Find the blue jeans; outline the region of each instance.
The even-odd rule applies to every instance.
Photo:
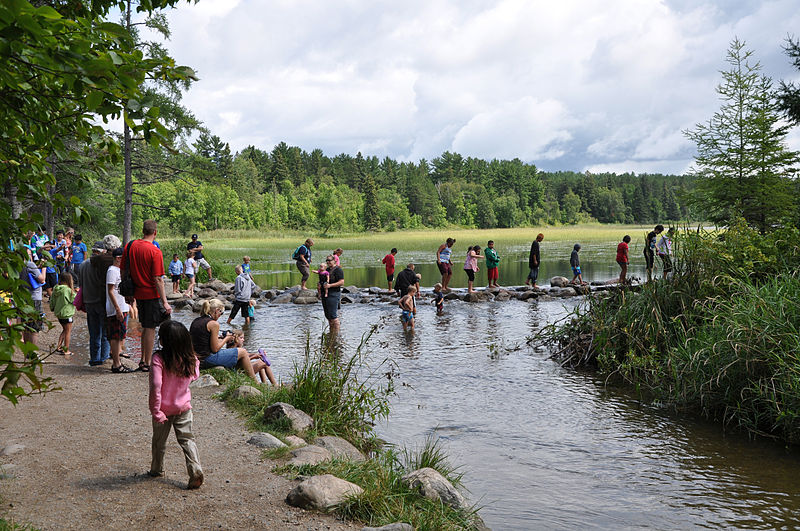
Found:
[[[105,332],[105,319],[106,317],[105,304],[86,304],[87,322],[89,333],[90,364],[98,365],[110,358],[110,345]]]

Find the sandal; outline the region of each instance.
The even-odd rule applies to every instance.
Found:
[[[144,372],[149,372],[150,368],[150,365],[146,363],[142,362],[140,362],[138,366],[138,370]]]
[[[112,373],[131,373],[135,372],[135,370],[122,364],[120,366],[116,367],[112,367],[111,370]]]
[[[128,353],[122,352],[121,351],[120,356],[124,358],[129,359],[131,358],[131,355]]]

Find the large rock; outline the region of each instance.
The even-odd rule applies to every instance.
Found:
[[[460,298],[461,297],[457,294],[459,293],[453,292],[452,291],[444,295],[444,299],[449,301],[452,300],[456,300]]]
[[[472,293],[468,293],[464,295],[463,300],[466,302],[484,302],[489,300],[491,296],[490,292],[484,291],[477,291]]]
[[[314,509],[327,511],[336,507],[348,498],[363,494],[363,489],[359,486],[329,474],[319,476],[315,476],[307,479],[294,488],[287,496],[286,501],[289,505],[306,509]]]
[[[315,465],[332,459],[333,457],[331,453],[326,449],[322,447],[314,445],[307,445],[295,449],[291,451],[293,458],[289,460],[288,464],[296,466],[309,465]]]
[[[248,385],[242,385],[233,391],[232,398],[236,399],[240,399],[252,397],[261,396],[262,392],[258,389],[252,386]]]
[[[216,279],[199,286],[202,288],[208,288],[218,292],[223,291],[227,291],[232,290],[234,284],[230,284],[220,281],[222,280]]]
[[[555,276],[550,279],[550,285],[553,287],[565,287],[568,285],[569,281],[567,278],[560,276]]]
[[[571,287],[566,287],[564,288],[551,288],[549,293],[551,296],[564,297],[571,297],[576,295],[575,290]]]
[[[213,298],[217,297],[218,293],[217,291],[210,288],[201,288],[197,294],[198,297],[205,299]]]
[[[217,387],[220,385],[212,375],[208,374],[202,374],[198,379],[190,383],[189,387],[192,389],[198,389],[210,387]]]
[[[572,286],[576,294],[581,295],[587,295],[591,293],[591,288],[587,285],[583,285],[577,284]]]
[[[319,300],[314,296],[298,296],[293,300],[294,304],[315,304],[319,302]]]
[[[525,292],[521,292],[517,294],[517,299],[522,301],[526,301],[533,298],[535,298],[539,295],[536,292],[532,291],[527,291]]]
[[[296,408],[289,404],[281,402],[277,402],[266,408],[264,412],[264,419],[268,422],[274,422],[279,421],[284,418],[288,419],[291,425],[292,429],[298,432],[302,432],[309,428],[313,427],[313,419],[304,412]]]
[[[382,288],[373,286],[374,287],[369,287],[368,292],[371,294],[375,295],[379,295],[384,293],[384,289],[383,291]]]
[[[284,293],[296,294],[296,293],[300,292],[302,288],[301,287],[300,285],[294,285],[296,286],[289,287],[285,289]]]
[[[333,436],[322,436],[314,440],[314,445],[327,449],[334,458],[359,462],[365,460],[364,455],[348,441],[339,437]]]
[[[266,290],[261,293],[261,298],[265,300],[271,300],[275,298],[278,294],[277,290],[271,289],[270,290]]]
[[[286,443],[293,447],[298,447],[307,445],[306,441],[303,439],[294,435],[290,435],[285,437]]]
[[[397,522],[380,527],[363,527],[360,531],[414,531],[414,527],[410,524],[406,523]]]
[[[296,293],[297,298],[298,297],[311,297],[316,298],[318,294],[316,290],[308,289],[302,289]]]
[[[177,299],[184,297],[183,293],[179,291],[177,292],[173,292],[166,295],[166,297],[169,301],[173,301]]]
[[[179,309],[184,307],[190,304],[191,300],[185,297],[181,298],[170,301],[170,305],[175,309]]]
[[[293,299],[292,293],[282,293],[271,300],[272,303],[279,304],[283,304],[292,302],[292,297]]]
[[[355,286],[349,286],[341,288],[343,293],[351,294],[355,294],[359,292],[359,289]]]
[[[508,291],[504,290],[502,290],[497,292],[495,296],[495,300],[498,301],[506,301],[510,299],[511,295]]]
[[[269,449],[286,447],[287,445],[276,437],[268,433],[262,432],[253,435],[247,442],[252,445],[262,448],[265,448]]]
[[[457,509],[466,510],[470,508],[463,497],[447,479],[434,469],[428,467],[416,470],[402,477],[402,480],[410,489],[419,491],[421,495],[434,501],[440,501],[444,504]]]
[[[199,313],[202,311],[202,307],[204,302],[203,300],[194,300],[192,303],[192,311],[195,313]]]
[[[353,303],[353,299],[350,297],[346,295],[342,295],[340,302],[343,304],[348,304]]]

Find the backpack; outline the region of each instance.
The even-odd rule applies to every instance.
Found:
[[[121,277],[121,281],[118,288],[121,296],[127,298],[134,297],[135,289],[135,285],[130,274],[131,264],[131,257],[129,251],[130,247],[134,240],[132,240],[127,245],[125,251],[125,255],[127,259],[127,263]]]
[[[300,256],[306,254],[300,252],[302,248],[305,248],[305,244],[301,244],[292,254],[292,258],[293,260],[297,260],[301,257]]]

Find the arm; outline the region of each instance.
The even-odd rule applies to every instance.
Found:
[[[437,249],[436,254],[436,260],[437,264],[441,263],[440,260],[440,254],[442,250],[446,247],[446,244],[443,244]]]
[[[124,319],[124,315],[120,308],[117,300],[115,294],[115,284],[109,283],[107,285],[107,297],[112,303],[115,309],[117,318],[121,323]]]
[[[210,333],[210,346],[212,353],[215,353],[222,349],[227,347],[230,343],[234,341],[234,335],[229,335],[224,339],[219,339],[219,330],[220,326],[217,321],[210,321],[207,325],[207,329]]]
[[[161,397],[162,375],[162,364],[159,356],[154,356],[151,363],[151,367],[149,375],[150,381],[149,402],[149,406],[152,417],[159,423],[164,423],[167,419],[166,415],[161,410]]]
[[[167,300],[166,295],[163,279],[161,275],[154,277],[155,284],[157,292],[162,301],[164,308],[168,314],[171,314],[172,309]]]

